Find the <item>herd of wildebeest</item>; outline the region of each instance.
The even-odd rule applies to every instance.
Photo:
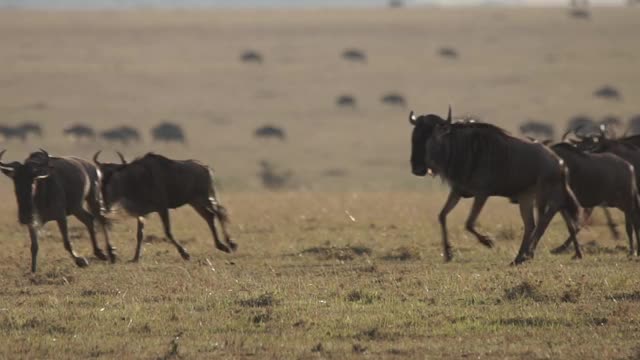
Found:
[[[576,259],[582,257],[578,239],[581,208],[587,215],[596,207],[620,209],[624,214],[630,254],[637,255],[640,248],[640,198],[637,187],[640,164],[640,135],[631,134],[639,131],[640,117],[632,118],[624,135],[617,136],[615,130],[623,125],[608,118],[598,122],[580,116],[570,121],[559,142],[553,142],[553,132],[540,124],[531,122],[523,125],[521,129],[526,136],[518,137],[497,126],[467,117],[453,121],[450,108],[446,119],[434,114],[416,116],[412,111],[409,116],[412,129],[410,162],[413,174],[440,176],[450,187],[450,193],[438,217],[441,227],[445,261],[453,258],[446,225],[446,216],[462,198],[473,198],[473,204],[465,226],[484,246],[493,247],[490,237],[475,230],[475,223],[488,198],[494,196],[505,197],[519,206],[524,227],[521,245],[513,264],[519,264],[533,257],[539,241],[555,214],[560,213],[569,233],[568,240],[552,252],[563,252],[573,245]],[[188,204],[203,218],[210,228],[216,249],[231,253],[238,248],[227,231],[228,213],[218,200],[210,168],[196,160],[174,160],[152,152],[129,162],[118,152],[120,163],[106,163],[99,160],[100,150],[89,161],[76,157],[55,157],[42,149],[32,153],[22,162],[3,160],[6,150],[0,151],[0,170],[13,180],[19,223],[27,226],[31,241],[32,273],[37,270],[38,228],[51,220],[57,223],[66,249],[79,267],[88,266],[88,261],[73,250],[67,227],[67,217],[73,215],[88,229],[95,257],[102,260],[116,261],[116,254],[109,240],[109,213],[118,206],[137,220],[137,245],[133,261],[137,262],[141,255],[145,216],[151,213],[158,213],[167,239],[176,247],[183,259],[190,259],[190,254],[174,239],[168,211]],[[97,243],[96,223],[103,232],[106,249],[106,255]],[[615,225],[607,213],[612,234],[618,237]],[[221,226],[222,236],[218,233],[215,219]]]

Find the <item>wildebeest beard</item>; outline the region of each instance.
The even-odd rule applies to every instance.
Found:
[[[427,164],[432,165],[445,180],[455,182],[467,182],[475,176],[479,176],[484,172],[499,173],[504,166],[509,163],[509,150],[507,143],[510,136],[501,129],[493,125],[484,123],[456,123],[448,126],[449,132],[444,134],[443,126],[438,127],[427,143]]]

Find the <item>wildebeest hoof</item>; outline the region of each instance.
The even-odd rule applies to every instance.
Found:
[[[108,260],[108,258],[104,253],[102,250],[96,250],[94,253],[95,256],[100,260],[104,260],[104,261]]]
[[[139,263],[139,257],[136,257],[132,258],[132,259],[127,262],[129,263]]]
[[[231,251],[228,247],[221,243],[217,243],[216,246],[217,249],[224,252],[228,253],[232,252]]]
[[[477,239],[481,242],[480,243],[489,248],[493,248],[494,247],[494,243],[490,238],[486,237],[480,237]]]
[[[89,264],[88,260],[86,258],[82,257],[78,257],[74,259],[77,266],[83,268],[88,266]]]
[[[582,254],[575,254],[572,258],[572,260],[581,260],[583,258]]]
[[[453,256],[450,250],[445,250],[443,254],[442,254],[445,262],[449,262],[452,261],[453,257]]]
[[[190,260],[190,254],[185,250],[183,249],[179,251],[181,256],[184,260]]]
[[[230,249],[233,253],[234,252],[236,251],[238,247],[237,243],[236,243],[230,239],[227,240]]]

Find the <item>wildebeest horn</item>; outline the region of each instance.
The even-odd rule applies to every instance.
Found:
[[[96,152],[93,157],[93,162],[97,165],[101,165],[101,164],[98,160],[98,156],[100,155],[101,151],[102,150],[100,150]]]
[[[572,129],[568,129],[562,136],[561,138],[561,142],[564,142],[565,141],[567,136],[573,131]]]
[[[447,120],[447,121],[450,125],[452,122],[452,114],[451,105],[449,105]]]
[[[120,159],[122,164],[127,164],[127,162],[125,158],[122,153],[118,151],[117,154],[118,155]]]
[[[411,112],[410,110],[409,118],[409,122],[413,125],[417,124],[416,123],[416,119],[417,120],[415,116],[413,109]]]
[[[13,167],[0,161],[0,165],[0,169],[12,171],[15,170]],[[5,149],[0,152],[0,160],[6,151],[6,149]]]
[[[40,152],[44,154],[44,156],[45,154],[48,159],[49,157],[49,156],[48,152],[41,148],[40,149],[39,148]]]

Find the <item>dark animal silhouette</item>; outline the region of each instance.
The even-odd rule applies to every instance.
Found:
[[[598,127],[599,127],[598,123],[590,117],[585,115],[577,115],[570,119],[564,132],[572,132],[579,136],[587,136],[599,133]]]
[[[355,107],[356,105],[356,100],[354,96],[350,95],[340,95],[336,100],[336,104],[340,107]]]
[[[17,126],[16,129],[23,132],[25,135],[27,137],[31,135],[38,137],[42,137],[42,130],[41,126],[37,123],[32,121],[25,121]]]
[[[406,107],[407,104],[405,99],[401,94],[395,93],[388,93],[381,98],[381,102],[382,102],[389,105],[397,106]]]
[[[21,224],[27,225],[31,239],[32,273],[37,271],[38,237],[37,230],[39,225],[51,221],[56,221],[62,236],[65,248],[71,255],[78,266],[83,267],[88,266],[88,261],[74,252],[68,233],[67,224],[67,215],[73,215],[86,226],[89,232],[95,255],[102,260],[108,259],[97,245],[94,223],[97,219],[103,229],[110,261],[115,261],[115,255],[114,250],[111,246],[106,228],[107,221],[103,214],[103,206],[100,189],[100,174],[94,165],[84,160],[74,157],[50,157],[48,153],[42,150],[30,155],[22,164],[16,161],[8,163],[0,162],[0,170],[13,180],[18,208],[18,219]],[[4,149],[0,154],[0,159],[5,152]],[[89,210],[85,210],[84,203]]]
[[[617,89],[612,86],[608,85],[606,85],[594,91],[594,96],[606,99],[617,100],[621,100],[622,98],[621,94],[620,93]]]
[[[290,171],[277,171],[275,167],[271,162],[264,160],[260,161],[260,170],[258,175],[260,178],[264,187],[271,190],[275,190],[283,188],[289,185],[294,173]]]
[[[10,126],[0,125],[0,136],[2,136],[5,140],[18,139],[23,142],[26,141],[27,135],[22,129],[15,127]]]
[[[80,140],[94,140],[96,136],[95,131],[90,127],[86,125],[82,124],[75,124],[69,127],[68,127],[63,130],[64,135]]]
[[[443,47],[438,50],[439,55],[446,58],[455,59],[459,56],[458,52],[455,48],[449,47]]]
[[[356,62],[365,62],[367,61],[367,57],[364,51],[358,49],[352,48],[350,48],[343,51],[342,56],[344,59]]]
[[[151,132],[152,138],[156,141],[171,142],[186,143],[186,137],[182,128],[178,125],[174,123],[168,122],[163,122],[152,129]]]
[[[109,142],[118,142],[124,145],[127,145],[133,142],[139,142],[141,138],[138,130],[134,128],[127,126],[120,126],[115,128],[103,131],[100,133],[100,137],[105,140]]]
[[[441,226],[445,260],[449,262],[452,258],[446,225],[446,216],[457,204],[461,197],[474,197],[474,202],[465,227],[484,245],[489,247],[493,245],[488,237],[474,230],[475,222],[489,196],[506,197],[519,204],[524,227],[524,233],[520,249],[513,263],[519,264],[533,256],[538,242],[556,212],[560,211],[564,218],[576,249],[576,257],[582,255],[576,239],[579,205],[567,182],[567,170],[562,161],[544,145],[513,137],[494,125],[482,123],[453,123],[450,108],[447,121],[433,114],[416,117],[411,113],[408,121],[413,125],[411,161],[413,175],[423,176],[430,172],[439,175],[449,183],[451,190],[448,198],[439,216]],[[538,212],[538,224],[533,221],[534,202]]]
[[[390,0],[388,4],[390,8],[400,8],[404,6],[404,1],[402,0]]]
[[[286,135],[285,130],[279,127],[271,125],[265,125],[258,128],[254,131],[254,137],[265,138],[274,138],[282,141],[286,140]]]
[[[554,127],[550,124],[541,122],[533,120],[530,120],[520,125],[519,130],[522,135],[529,136],[535,139],[542,140],[553,140],[554,136]]]
[[[92,158],[103,174],[102,192],[106,208],[110,210],[116,204],[120,204],[128,214],[137,219],[137,245],[133,262],[140,260],[144,226],[144,216],[153,212],[159,213],[166,237],[174,244],[183,259],[188,260],[190,256],[185,248],[176,241],[172,234],[168,209],[174,209],[189,204],[208,224],[212,233],[216,248],[225,252],[235,251],[238,245],[230,239],[227,229],[228,216],[226,210],[218,201],[213,181],[213,173],[208,167],[194,160],[172,160],[158,154],[150,153],[129,163],[118,153],[122,163],[102,163],[98,161],[99,151]],[[220,241],[215,224],[216,217],[220,223],[226,244]]]
[[[258,52],[254,50],[247,50],[242,53],[240,58],[242,62],[249,63],[256,63],[261,64],[263,61],[263,56]]]
[[[640,248],[640,239],[638,235],[640,228],[640,200],[637,193],[636,176],[633,165],[612,153],[589,153],[581,151],[571,144],[562,142],[551,146],[551,148],[559,157],[563,159],[570,171],[569,183],[581,206],[589,209],[598,206],[619,208],[625,215],[626,230],[630,246],[630,252],[634,254],[634,233],[639,242],[637,247]],[[551,252],[558,253],[567,249],[572,244],[569,238],[564,244]]]

